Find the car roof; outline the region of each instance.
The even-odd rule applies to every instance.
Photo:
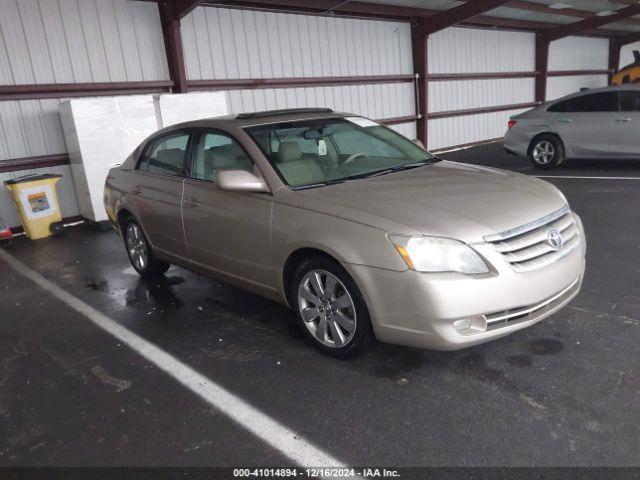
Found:
[[[299,108],[295,109],[288,109],[236,114],[189,121],[173,125],[162,130],[172,130],[182,128],[218,128],[229,129],[242,128],[259,125],[324,118],[339,118],[358,115],[342,112],[336,112],[327,108]]]

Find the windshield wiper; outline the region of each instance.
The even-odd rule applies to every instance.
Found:
[[[329,180],[321,182],[305,185],[293,187],[294,190],[303,190],[315,188],[325,186],[338,184],[345,183],[346,179],[337,179],[333,180]]]
[[[345,180],[352,180],[357,179],[370,178],[384,175],[400,171],[416,168],[434,163],[441,160],[436,158],[422,161],[390,167],[361,174],[350,176],[345,178]]]

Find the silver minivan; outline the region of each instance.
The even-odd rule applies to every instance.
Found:
[[[558,166],[566,159],[640,159],[640,84],[630,84],[617,87],[609,87],[582,91],[541,105],[533,109],[511,118],[504,142],[505,149],[510,153],[529,157],[534,165],[539,168],[552,168]]]

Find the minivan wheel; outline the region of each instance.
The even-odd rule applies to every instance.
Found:
[[[155,258],[144,233],[138,223],[134,219],[130,219],[126,222],[124,239],[127,253],[133,267],[141,276],[149,278],[163,275],[170,267],[169,263]]]
[[[295,311],[303,329],[316,347],[324,353],[334,357],[343,358],[354,356],[368,345],[373,337],[369,314],[364,300],[356,284],[347,272],[338,263],[321,257],[304,261],[297,269],[292,284],[291,297]]]
[[[559,138],[553,135],[540,135],[534,142],[530,151],[530,158],[535,167],[543,169],[550,169],[558,166],[565,160],[565,154],[563,145]]]

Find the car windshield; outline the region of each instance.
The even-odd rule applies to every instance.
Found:
[[[293,188],[309,188],[390,173],[401,170],[423,166],[438,160],[407,138],[380,124],[360,117],[343,117],[296,121],[250,127],[246,130],[286,183]]]

